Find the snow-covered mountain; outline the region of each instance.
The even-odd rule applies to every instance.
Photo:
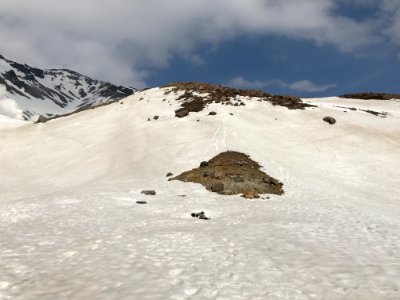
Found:
[[[123,98],[133,94],[136,90],[133,88],[118,86],[105,82],[93,79],[70,70],[62,69],[50,69],[44,70],[32,67],[9,60],[0,55],[0,115],[3,115],[14,118],[35,121],[41,115],[48,117],[72,112],[82,107],[91,107]]]
[[[190,83],[142,91],[115,103],[38,124],[3,118],[0,123],[0,299],[295,299],[366,299],[377,300],[400,299],[400,167],[400,102],[396,100],[362,100],[333,97],[321,99],[298,99]],[[228,150],[244,153],[261,166],[263,171],[283,184],[284,194],[261,195],[259,199],[245,199],[238,195],[223,195],[211,192],[199,184],[168,179],[200,166],[218,154]],[[225,171],[221,174],[203,173],[208,181],[232,175]],[[210,221],[192,217],[190,213],[204,211]],[[156,190],[154,197],[141,194],[141,190]],[[327,115],[337,121],[332,125],[323,120]]]

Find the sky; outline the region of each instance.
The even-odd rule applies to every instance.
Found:
[[[244,88],[260,89],[268,92],[313,97],[372,91],[394,93],[400,93],[400,0],[182,0],[56,0],[0,0],[0,54],[12,60],[43,68],[68,68],[98,79],[139,88],[158,86],[177,81],[202,81]]]

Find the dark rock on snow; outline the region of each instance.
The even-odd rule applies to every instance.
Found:
[[[148,195],[156,195],[156,191],[152,190],[143,190],[142,192],[141,190],[141,194]]]
[[[48,118],[44,117],[43,115],[39,115],[38,119],[37,119],[36,123],[44,123],[48,121]]]
[[[182,118],[188,116],[189,112],[189,110],[184,108],[180,109],[179,109],[175,111],[175,116],[179,118]]]
[[[204,212],[202,211],[198,213],[191,213],[191,215],[192,217],[201,219],[205,220],[209,220],[211,218],[206,217]]]
[[[336,123],[336,119],[335,119],[332,117],[327,116],[323,118],[323,122],[324,121],[330,124],[331,125],[335,124]]]

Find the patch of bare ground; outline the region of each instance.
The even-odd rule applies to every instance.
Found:
[[[387,117],[389,113],[384,111],[380,112],[372,110],[359,109],[352,107],[334,106],[336,107],[348,110],[356,111],[359,110],[373,115],[378,116],[382,118],[386,118]]]
[[[400,99],[400,94],[395,94],[379,93],[375,93],[369,92],[367,93],[357,93],[341,95],[340,98],[363,99],[361,100],[387,100]]]
[[[185,182],[201,183],[207,190],[220,194],[227,195],[241,194],[246,198],[258,198],[260,194],[273,194],[282,195],[284,192],[282,183],[268,175],[264,172],[260,170],[261,166],[247,155],[239,152],[232,151],[228,151],[219,154],[207,162],[203,161],[198,168],[185,172],[169,180],[179,180]]]
[[[186,116],[191,112],[198,112],[203,110],[209,103],[221,103],[225,105],[239,106],[243,106],[246,104],[237,97],[239,96],[253,98],[258,98],[258,100],[270,102],[274,105],[284,106],[290,109],[301,109],[314,106],[303,102],[298,96],[289,96],[274,95],[257,90],[239,89],[206,83],[196,82],[174,82],[163,87],[166,88],[171,88],[165,92],[165,94],[176,93],[182,90],[184,93],[176,99],[181,101],[181,107],[176,112],[176,117],[182,117]]]

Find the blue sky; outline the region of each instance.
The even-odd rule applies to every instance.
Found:
[[[154,86],[160,85],[173,81],[203,81],[231,85],[235,85],[232,79],[240,77],[250,82],[271,82],[271,85],[237,85],[238,87],[259,88],[273,93],[296,94],[307,96],[326,95],[336,95],[353,92],[372,91],[382,91],[390,93],[400,93],[400,63],[397,59],[395,51],[376,50],[364,55],[355,55],[351,53],[343,53],[329,46],[317,46],[311,42],[291,39],[280,37],[269,36],[261,38],[246,38],[224,43],[212,51],[203,50],[200,55],[205,61],[201,64],[194,64],[178,57],[173,59],[169,67],[161,71],[154,71],[149,78],[149,85]],[[309,80],[322,89],[315,91],[292,89],[272,81],[282,80],[287,84],[302,80]]]
[[[0,0],[0,53],[9,58],[40,67],[55,68],[69,68],[100,79],[141,88],[161,85],[175,81],[202,81],[236,86],[246,88],[256,88],[275,93],[313,97],[365,91],[377,91],[400,93],[398,71],[400,64],[400,1],[396,0],[171,0],[132,1],[128,0],[58,0],[14,1]]]

